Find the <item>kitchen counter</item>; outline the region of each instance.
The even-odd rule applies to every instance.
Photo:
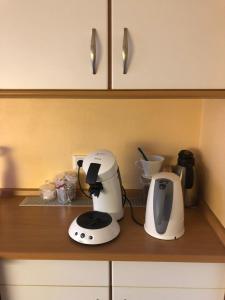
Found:
[[[70,224],[76,216],[90,209],[86,207],[50,207],[46,206],[40,207],[22,207],[18,205],[25,197],[0,198],[0,258],[5,259],[70,259],[79,260],[140,261],[168,261],[191,262],[221,262],[225,263],[225,248],[220,240],[212,228],[206,220],[199,208],[185,209],[185,233],[183,237],[174,241],[164,241],[152,238],[144,231],[143,227],[136,225],[132,220],[130,214],[130,210],[126,207],[124,219],[120,221],[121,231],[120,235],[113,241],[107,244],[95,246],[89,246],[76,243],[70,239],[67,232]],[[140,221],[144,221],[144,208],[135,208],[134,211],[136,216]]]

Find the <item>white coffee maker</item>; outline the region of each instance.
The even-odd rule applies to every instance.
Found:
[[[90,187],[89,192],[92,197],[93,201],[93,210],[98,211],[109,213],[112,216],[117,220],[121,219],[123,216],[122,195],[121,184],[118,165],[115,157],[110,151],[106,150],[100,150],[87,155],[83,161],[83,169],[86,175],[86,182]]]
[[[119,234],[120,228],[118,222],[124,215],[122,196],[122,188],[118,165],[115,157],[109,150],[98,150],[86,156],[83,161],[82,167],[86,176],[86,182],[89,186],[89,194],[91,195],[93,202],[93,211],[88,212],[77,217],[72,223],[69,229],[69,234],[71,238],[78,242],[86,244],[101,244],[112,240]]]

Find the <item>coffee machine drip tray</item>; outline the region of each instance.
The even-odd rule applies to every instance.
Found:
[[[120,231],[120,228],[118,223],[110,214],[98,211],[89,211],[79,216],[74,220],[70,226],[69,231],[69,236],[74,240],[80,243],[93,245],[102,244],[110,241],[117,237]]]
[[[86,229],[100,229],[105,227],[111,224],[112,222],[112,217],[107,213],[105,213],[97,211],[91,211],[80,215],[77,219],[77,224],[81,227],[82,227]]]

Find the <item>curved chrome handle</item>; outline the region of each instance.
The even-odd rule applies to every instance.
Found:
[[[96,74],[96,29],[94,28],[92,28],[91,43],[90,50],[90,54],[92,69],[92,73],[95,74]]]
[[[124,28],[123,44],[122,52],[123,64],[123,74],[127,74],[127,69],[128,53],[128,29],[126,28]]]

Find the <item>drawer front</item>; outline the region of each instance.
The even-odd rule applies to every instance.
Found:
[[[83,287],[49,287],[37,286],[39,287],[31,286],[2,286],[0,289],[1,300],[60,300],[109,300],[109,293],[108,288],[94,287],[85,288]]]
[[[147,262],[113,262],[112,267],[112,278],[113,286],[122,286],[145,287],[178,287],[183,288],[187,287],[196,288],[225,288],[225,264],[209,263],[181,263]]]
[[[165,288],[134,288],[130,287],[128,288],[113,288],[113,300],[143,300],[182,300],[224,300],[224,290],[220,289],[187,289],[169,288],[171,289]]]
[[[0,284],[27,285],[52,285],[75,286],[109,286],[109,263],[101,261],[84,261],[62,260],[2,260],[0,263],[1,276],[0,277]]]

